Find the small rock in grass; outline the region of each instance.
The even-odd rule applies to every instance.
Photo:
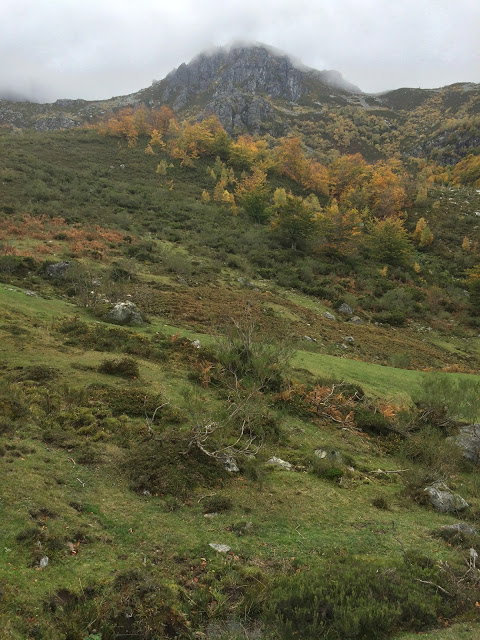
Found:
[[[274,456],[268,460],[266,464],[270,465],[286,470],[290,470],[292,469],[292,465],[288,462],[281,459],[277,457]]]
[[[209,546],[219,553],[228,553],[231,549],[228,545],[212,543],[209,543]]]
[[[339,312],[346,315],[352,315],[354,312],[353,308],[348,305],[349,304],[343,303],[342,304],[338,309]]]

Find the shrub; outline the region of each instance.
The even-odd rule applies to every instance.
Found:
[[[147,491],[164,495],[173,495],[179,497],[185,497],[196,485],[216,485],[228,476],[223,467],[196,447],[190,447],[190,435],[186,433],[179,433],[175,431],[168,431],[159,439],[149,439],[138,443],[131,451],[125,466],[132,490],[139,492]]]
[[[204,502],[203,509],[204,513],[223,512],[231,510],[233,505],[232,500],[228,497],[217,495],[209,498]]]
[[[438,616],[447,617],[460,608],[459,602],[440,591],[419,582],[419,580],[437,584],[451,592],[455,588],[449,582],[447,574],[432,566],[408,565],[398,563],[387,568],[373,564],[360,564],[355,559],[331,563],[326,567],[316,568],[277,580],[265,609],[267,619],[281,638],[300,637],[305,640],[312,640],[325,637],[334,640],[372,640],[391,636],[398,629],[420,630],[436,624]]]
[[[421,420],[425,423],[440,427],[444,431],[448,431],[455,421],[462,419],[474,422],[477,418],[480,405],[480,385],[473,379],[466,376],[462,377],[439,373],[432,373],[424,375],[420,391],[414,399],[419,410]]]
[[[457,470],[462,461],[462,455],[460,450],[455,443],[445,438],[440,430],[434,427],[427,426],[403,440],[399,447],[398,453],[409,461],[421,466],[438,475],[447,475]]]
[[[455,529],[443,529],[443,528],[433,532],[433,535],[444,540],[447,544],[458,546],[465,549],[474,548],[478,548],[479,540],[478,534],[473,534],[467,531],[469,530]]]
[[[399,310],[395,311],[384,311],[377,313],[373,315],[373,319],[377,322],[384,324],[388,324],[394,326],[401,326],[405,324],[406,320],[406,316],[404,312]]]
[[[50,366],[44,365],[33,365],[25,367],[21,373],[19,374],[18,379],[23,380],[29,380],[33,381],[42,382],[49,381],[54,379],[58,376],[59,372],[56,368]]]
[[[101,373],[119,376],[125,378],[135,379],[139,377],[139,369],[137,361],[129,357],[125,357],[119,360],[115,359],[111,360],[106,359],[99,365],[98,370]]]
[[[376,496],[372,501],[372,505],[378,509],[387,511],[390,510],[390,506],[385,496]]]
[[[355,420],[357,427],[368,433],[375,435],[387,435],[391,433],[392,427],[389,421],[380,412],[375,412],[368,408],[362,406],[355,409]]]

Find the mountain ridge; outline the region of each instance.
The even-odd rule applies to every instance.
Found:
[[[183,63],[164,78],[134,93],[105,100],[60,99],[51,104],[0,101],[0,126],[34,129],[40,131],[72,128],[94,123],[123,108],[136,108],[144,104],[148,108],[171,107],[179,119],[200,120],[215,114],[230,136],[243,133],[279,136],[300,132],[307,146],[316,147],[318,140],[330,139],[345,153],[367,153],[372,159],[390,153],[383,150],[383,140],[390,144],[396,136],[404,142],[395,151],[409,155],[429,155],[438,145],[442,148],[452,146],[439,125],[446,121],[476,118],[480,108],[480,85],[473,83],[459,83],[435,89],[401,88],[377,94],[365,93],[347,81],[336,71],[319,71],[306,66],[286,54],[265,45],[240,43],[229,47],[221,47],[197,55],[188,63]],[[455,162],[480,144],[480,134],[475,120],[473,130],[448,152],[447,163]],[[348,142],[351,138],[349,131],[358,130],[358,121],[366,132],[367,145]],[[301,131],[308,127],[313,123],[317,141],[309,142],[309,134]],[[331,117],[339,121],[332,130]]]

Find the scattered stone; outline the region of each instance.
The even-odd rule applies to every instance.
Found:
[[[232,457],[227,457],[223,462],[225,470],[228,472],[233,473],[237,473],[239,472],[239,468],[236,463],[235,459]]]
[[[327,319],[332,320],[336,320],[336,317],[328,311],[324,313],[324,317]]]
[[[424,490],[429,496],[431,504],[437,511],[449,513],[455,513],[467,509],[470,505],[458,494],[453,494],[446,484],[442,482],[436,482],[424,489]]]
[[[63,278],[70,267],[71,263],[67,261],[63,261],[61,262],[49,265],[46,268],[46,274],[53,278]]]
[[[354,338],[351,336],[347,336],[344,338],[345,342],[352,344],[355,342]]]
[[[205,518],[210,519],[217,517],[219,514],[216,512],[213,512],[209,513],[205,513],[204,516]]]
[[[198,349],[202,348],[201,347],[201,344],[199,340],[198,339],[191,341],[192,346],[193,346]]]
[[[357,316],[352,316],[354,317],[350,318],[348,322],[359,325],[363,324],[363,322],[361,318]]]
[[[25,293],[25,295],[30,296],[37,296],[39,295],[35,292],[30,290],[26,290]]]
[[[144,324],[144,320],[140,312],[134,303],[130,301],[118,302],[113,308],[105,317],[104,319],[108,322],[121,325],[140,325]]]
[[[342,455],[340,451],[335,449],[319,448],[314,451],[315,456],[319,458],[319,459],[323,459],[328,460],[337,464],[343,464],[343,459]]]
[[[39,562],[39,568],[42,569],[46,568],[47,567],[49,563],[49,559],[48,556],[42,556],[42,557]]]
[[[317,340],[316,339],[311,337],[307,335],[306,335],[302,337],[304,338],[303,339],[310,342],[317,342]]]
[[[464,523],[458,523],[450,525],[445,525],[441,527],[441,530],[445,532],[454,534],[455,533],[461,533],[466,535],[473,536],[477,535],[477,529],[471,525]]]
[[[351,315],[355,312],[354,311],[348,304],[344,303],[342,303],[338,309],[339,312],[346,315]]]
[[[453,438],[453,439],[462,452],[464,458],[475,464],[480,464],[480,424],[477,423],[461,427],[458,435]]]
[[[228,553],[231,549],[228,545],[212,543],[209,543],[209,546],[219,553]]]
[[[268,460],[266,464],[270,465],[286,470],[290,470],[292,469],[292,465],[288,462],[281,459],[277,457],[274,456]]]

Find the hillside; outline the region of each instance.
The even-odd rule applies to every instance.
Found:
[[[420,635],[446,640],[479,636],[478,608],[480,577],[471,549],[479,549],[480,504],[478,423],[480,419],[480,176],[475,134],[477,88],[460,85],[424,93],[409,89],[369,98],[329,74],[299,68],[280,54],[248,48],[200,57],[134,97],[108,104],[18,105],[17,126],[0,129],[0,462],[4,480],[0,494],[3,526],[0,573],[0,638],[19,640],[209,639],[406,640]],[[70,118],[77,126],[60,131],[20,129],[27,117]],[[437,158],[402,156],[398,150],[434,142]],[[226,129],[216,116],[195,121],[200,109],[213,110],[227,104]],[[238,134],[259,104],[266,105],[253,134]],[[247,99],[246,120],[235,120],[234,106]],[[368,128],[389,121],[386,135]],[[82,126],[89,109],[98,123]],[[313,104],[329,99],[328,114]],[[283,81],[293,92],[286,101]],[[451,108],[452,120],[438,118]],[[265,71],[251,79],[257,64]]]
[[[180,118],[202,118],[215,114],[229,134],[250,133],[268,133],[274,136],[299,133],[308,146],[323,154],[338,150],[344,153],[360,152],[370,159],[384,158],[396,154],[431,158],[444,164],[451,164],[480,148],[479,86],[473,83],[461,83],[433,90],[403,88],[376,95],[366,94],[343,78],[338,71],[316,71],[290,59],[287,54],[273,50],[261,44],[251,44],[220,48],[200,55],[169,73],[166,78],[132,94],[99,101],[58,99],[54,104],[38,104],[0,100],[0,125],[43,131],[72,128],[95,122],[107,114],[123,108],[145,106],[150,108],[165,105],[173,109]]]

